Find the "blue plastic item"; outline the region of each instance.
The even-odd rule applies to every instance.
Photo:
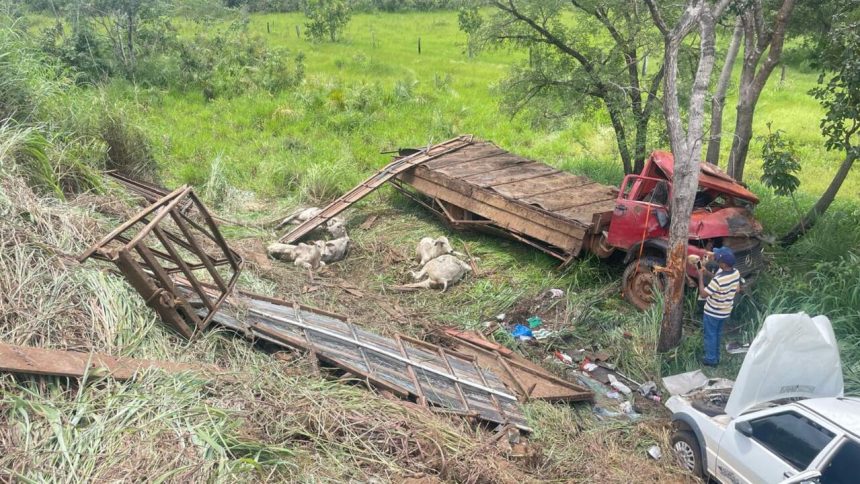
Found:
[[[526,337],[529,338],[533,338],[532,330],[528,327],[520,324],[517,324],[514,328],[511,333],[513,337],[518,338]]]

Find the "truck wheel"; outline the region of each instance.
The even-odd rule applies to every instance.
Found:
[[[673,433],[671,440],[672,449],[676,459],[681,467],[699,477],[703,477],[703,467],[702,456],[699,444],[695,436],[691,432],[679,430]]]
[[[626,267],[622,277],[623,285],[623,294],[626,300],[641,310],[645,310],[649,308],[654,300],[654,289],[662,290],[664,286],[664,279],[651,271],[654,266],[660,266],[664,264],[663,260],[657,257],[649,256],[644,257],[633,261]]]

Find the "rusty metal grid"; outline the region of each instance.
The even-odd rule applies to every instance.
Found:
[[[283,347],[306,350],[314,360],[332,365],[375,387],[403,398],[412,399],[429,408],[497,424],[512,425],[524,431],[531,431],[516,396],[512,394],[505,382],[493,372],[479,366],[477,358],[400,334],[388,337],[374,333],[357,326],[344,316],[292,302],[237,290],[214,319],[217,324],[234,330],[252,339],[263,340]],[[195,306],[200,306],[188,285],[178,280],[178,289],[187,293]]]
[[[225,299],[231,294],[240,274],[243,262],[241,256],[229,248],[211,216],[188,185],[178,188],[162,197],[119,226],[79,257],[82,262],[92,257],[114,263],[148,305],[156,311],[163,321],[188,339],[207,326]],[[202,304],[203,314],[199,314],[186,298],[177,292],[174,280],[180,273]],[[202,285],[210,281],[217,290],[213,297],[209,298]],[[194,208],[195,217],[188,215],[188,207]],[[218,269],[225,270],[229,274],[223,275]]]

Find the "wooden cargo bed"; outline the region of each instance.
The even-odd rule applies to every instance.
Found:
[[[408,193],[405,183],[432,200],[423,202],[456,226],[476,226],[504,233],[536,247],[562,260],[567,260],[579,254],[584,245],[592,244],[594,234],[598,236],[614,210],[617,188],[596,183],[588,178],[558,170],[548,165],[512,154],[487,141],[474,140],[463,147],[435,158],[397,176],[393,184]]]

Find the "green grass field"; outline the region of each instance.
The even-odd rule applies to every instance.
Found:
[[[196,92],[123,92],[143,104],[142,122],[160,143],[164,167],[174,181],[202,182],[214,158],[223,156],[229,181],[237,186],[271,196],[291,196],[298,177],[324,169],[338,174],[337,189],[343,189],[388,160],[380,151],[435,142],[462,133],[471,133],[518,152],[566,169],[591,174],[606,181],[616,181],[621,174],[614,137],[602,112],[572,119],[557,129],[543,129],[526,119],[501,113],[496,85],[512,64],[524,59],[523,53],[505,50],[485,52],[470,60],[465,52],[465,34],[459,31],[455,12],[356,15],[349,24],[342,42],[316,44],[297,37],[295,27],[304,28],[301,14],[252,15],[249,27],[272,45],[306,54],[307,81],[296,91],[275,95],[254,93],[208,102]],[[826,186],[841,156],[824,150],[818,126],[823,111],[806,92],[816,84],[817,74],[797,66],[789,66],[784,84],[775,72],[759,103],[755,126],[756,134],[763,134],[769,121],[795,143],[803,161],[801,198],[817,196]],[[753,142],[747,178],[755,187],[759,174],[759,142]],[[843,187],[841,198],[860,198],[860,176],[855,171]],[[727,103],[725,127],[733,128],[734,88]],[[185,23],[189,32],[200,26]],[[423,53],[416,51],[420,36]],[[731,143],[723,142],[724,153]],[[656,143],[652,148],[667,148]]]

